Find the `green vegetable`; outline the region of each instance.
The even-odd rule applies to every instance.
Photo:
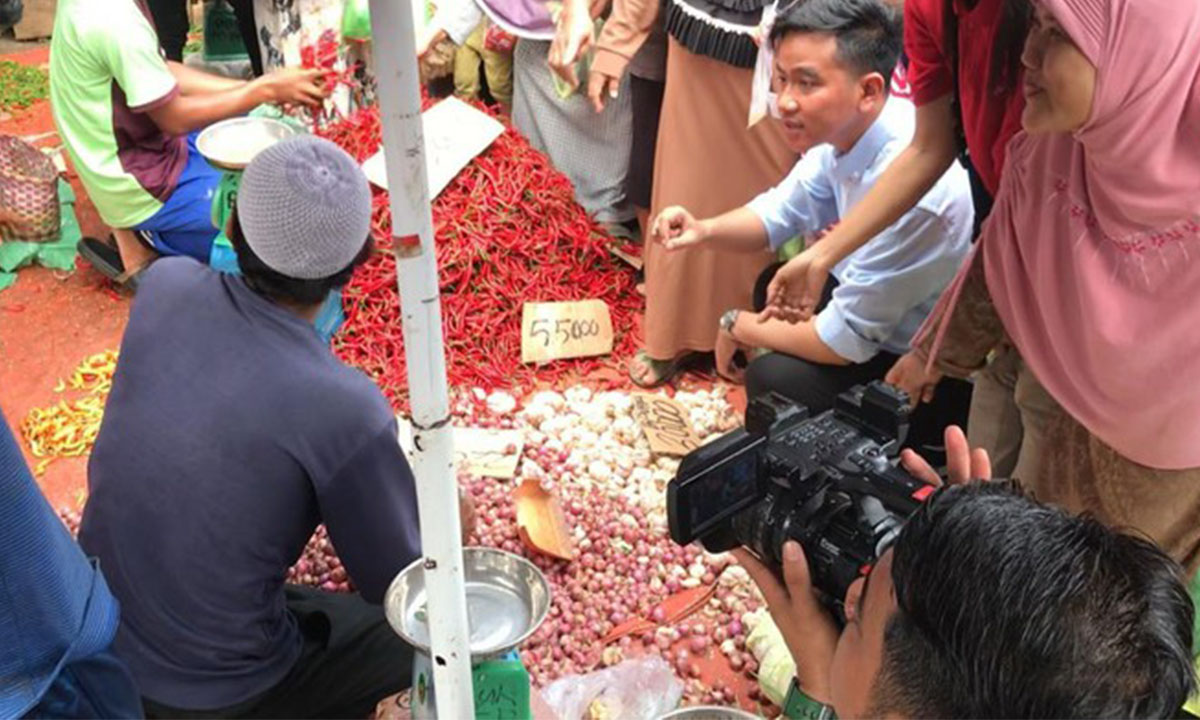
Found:
[[[18,109],[23,109],[48,96],[49,86],[47,73],[39,68],[10,61],[0,61],[0,112],[8,112]]]

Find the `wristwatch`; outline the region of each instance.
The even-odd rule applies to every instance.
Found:
[[[836,715],[832,707],[811,698],[800,689],[797,679],[793,678],[783,705],[783,716],[792,720],[836,720]]]
[[[738,309],[729,309],[720,317],[719,324],[720,329],[732,335],[734,326],[741,311]]]

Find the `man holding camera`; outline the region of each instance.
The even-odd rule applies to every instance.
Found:
[[[889,98],[890,79],[901,51],[900,17],[896,9],[881,0],[807,0],[782,11],[769,36],[775,50],[773,89],[778,94],[774,109],[792,148],[805,155],[784,181],[746,206],[712,219],[698,220],[682,207],[666,208],[654,222],[654,236],[670,249],[705,244],[728,250],[760,252],[766,243],[776,248],[797,235],[815,233],[835,222],[865,194],[912,137],[915,112],[907,101]],[[818,413],[830,408],[838,395],[853,386],[883,377],[900,353],[906,352],[912,337],[969,249],[973,216],[969,180],[957,164],[935,184],[913,210],[833,270],[836,287],[815,319],[797,326],[776,320],[761,322],[752,311],[729,310],[721,319],[716,346],[717,372],[739,382],[743,373],[734,360],[737,352],[761,348],[775,351],[752,362],[745,376],[751,398],[774,390]],[[765,291],[775,267],[759,280],[758,303],[765,304]]]
[[[965,436],[957,427],[946,432],[950,477],[956,486],[937,490],[907,522],[895,541],[850,589],[843,602],[846,624],[840,631],[813,584],[804,550],[794,541],[783,546],[783,580],[743,548],[733,552],[758,584],[797,664],[797,678],[789,698],[791,717],[822,718],[837,717],[1174,717],[1196,685],[1191,652],[1193,612],[1178,565],[1149,541],[1111,531],[1095,521],[1038,504],[1007,483],[966,482],[991,476],[985,452],[968,452]],[[905,451],[904,465],[912,474],[936,484],[939,477],[911,451]]]

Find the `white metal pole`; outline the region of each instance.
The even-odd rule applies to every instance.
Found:
[[[445,364],[436,259],[424,147],[412,0],[370,0],[372,35],[393,227],[393,248],[396,253],[405,350],[414,433],[414,473],[417,480],[437,715],[445,720],[468,720],[474,713],[460,522]]]

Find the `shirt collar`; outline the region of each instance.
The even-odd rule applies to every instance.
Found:
[[[893,138],[894,134],[890,126],[891,108],[893,101],[889,99],[883,110],[872,124],[849,151],[839,156],[835,154],[831,173],[837,181],[853,180],[856,175],[861,177],[872,165],[880,153]]]

